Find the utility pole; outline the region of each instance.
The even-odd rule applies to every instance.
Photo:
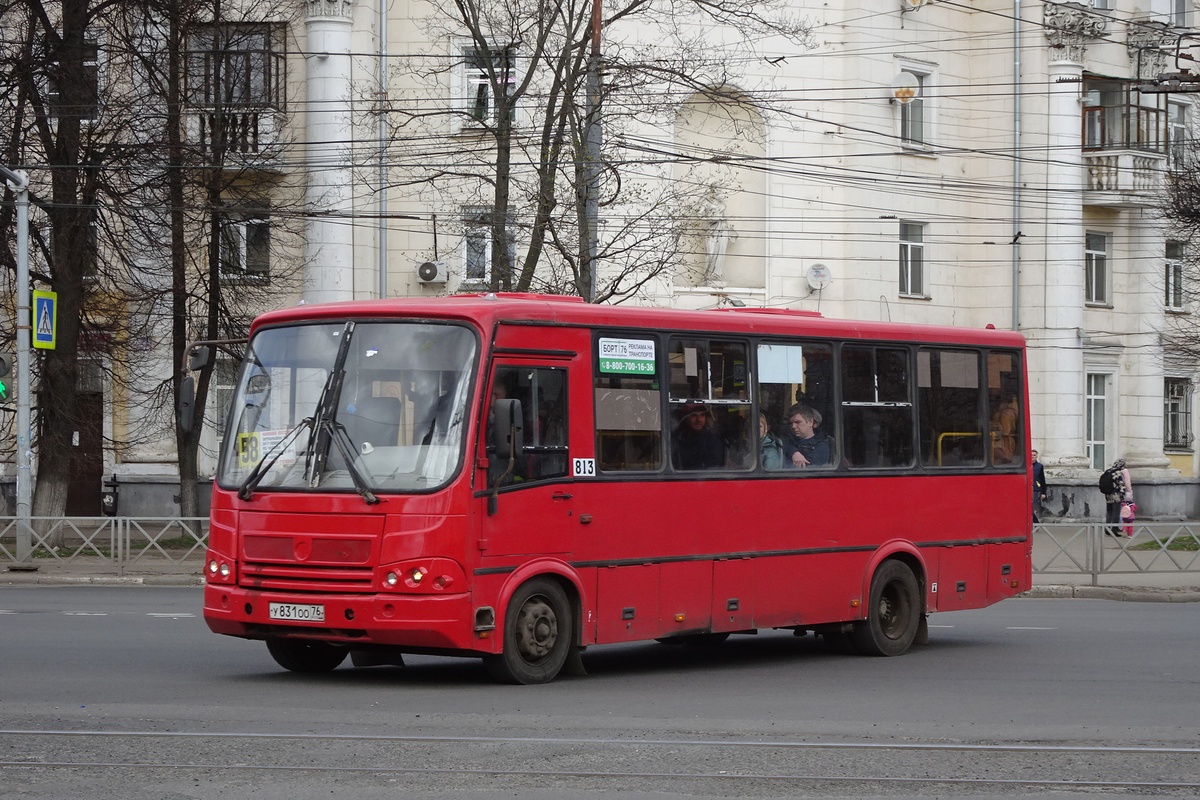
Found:
[[[600,117],[601,30],[602,22],[602,0],[593,0],[591,19],[591,50],[588,62],[585,115],[586,132],[585,145],[585,165],[586,187],[585,211],[587,244],[583,278],[586,302],[595,302],[597,284],[598,218],[602,132]]]
[[[31,498],[32,479],[31,475],[30,414],[30,368],[31,328],[33,321],[31,316],[28,256],[28,229],[29,183],[27,173],[0,166],[0,174],[16,197],[17,239],[17,299],[15,316],[17,369],[17,430],[16,453],[17,466],[16,485],[16,506],[17,528],[16,552],[17,562],[10,569],[37,570],[32,563]]]

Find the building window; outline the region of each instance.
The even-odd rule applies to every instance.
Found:
[[[459,78],[462,88],[460,94],[459,110],[467,119],[467,124],[488,125],[496,122],[496,94],[493,88],[493,80],[504,87],[510,96],[515,86],[515,73],[511,47],[499,52],[482,50],[472,47],[464,47],[461,52],[461,73]],[[514,117],[510,108],[510,121]]]
[[[907,102],[900,104],[900,139],[903,144],[913,146],[924,146],[926,142],[926,94],[929,83],[929,75],[910,69],[903,70],[917,79],[917,92],[915,97]]]
[[[1169,102],[1167,137],[1167,154],[1172,166],[1181,166],[1184,162],[1189,139],[1188,132],[1188,105],[1184,103]]]
[[[1191,14],[1191,7],[1193,0],[1171,0],[1171,24],[1176,27],[1186,28],[1190,26]]]
[[[926,297],[923,234],[925,225],[917,223],[900,222],[899,260],[899,294],[905,296]]]
[[[69,81],[76,83],[74,78],[65,74],[68,64],[63,63],[65,43],[47,44],[46,50],[50,62],[48,79],[45,85],[47,106],[53,118],[75,117],[81,120],[91,120],[96,118],[98,112],[100,85],[99,58],[99,45],[95,38],[85,38],[82,44],[82,74],[79,78],[75,89],[76,101],[68,106],[64,101],[60,89]]]
[[[468,208],[464,215],[464,246],[463,279],[464,283],[478,285],[489,285],[492,277],[492,246],[493,242],[491,225],[492,211],[487,207]],[[508,242],[508,262],[511,267],[515,262],[515,244],[510,238]]]
[[[1184,294],[1183,289],[1183,242],[1169,241],[1166,244],[1166,256],[1164,282],[1165,290],[1164,304],[1167,309],[1175,311],[1182,311]]]
[[[1108,465],[1106,457],[1106,422],[1109,375],[1101,373],[1089,373],[1086,377],[1086,418],[1085,422],[1086,452],[1091,467],[1095,469],[1105,469]]]
[[[1087,232],[1086,236],[1085,253],[1085,302],[1090,305],[1107,305],[1109,301],[1109,272],[1107,263],[1108,235],[1104,233]]]
[[[221,257],[221,271],[223,279],[229,281],[266,281],[270,274],[270,223],[268,219],[257,216],[246,216],[226,223],[222,228]]]
[[[1193,439],[1191,424],[1192,382],[1185,378],[1166,378],[1164,393],[1164,446],[1168,448],[1187,449],[1191,447]]]
[[[224,109],[243,108],[263,109],[281,107],[283,95],[285,56],[278,32],[274,26],[255,24],[227,24],[206,27],[189,38],[187,54],[188,99],[195,107]]]

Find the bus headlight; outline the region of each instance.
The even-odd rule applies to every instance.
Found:
[[[226,561],[214,558],[209,560],[206,569],[209,579],[216,581],[218,580],[225,581],[229,580],[233,572],[232,566]]]
[[[391,588],[395,587],[399,583],[399,578],[395,572],[388,571],[384,579],[384,583],[386,587]]]

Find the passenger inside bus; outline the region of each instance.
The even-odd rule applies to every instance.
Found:
[[[828,466],[831,462],[832,447],[830,440],[819,430],[822,420],[820,413],[808,405],[796,404],[791,407],[788,412],[790,435],[784,436],[782,444],[785,463],[797,468]]]
[[[766,414],[759,412],[759,434],[760,438],[759,453],[760,461],[764,469],[771,470],[778,470],[784,467],[783,447],[781,440],[772,433]]]
[[[725,467],[725,446],[714,428],[709,410],[705,405],[698,403],[688,403],[683,406],[680,418],[672,438],[672,463],[677,469],[692,470],[719,469]]]
[[[1014,461],[1017,453],[1017,429],[1019,418],[1016,397],[1009,395],[1003,399],[992,415],[991,424],[994,463],[1010,463]]]

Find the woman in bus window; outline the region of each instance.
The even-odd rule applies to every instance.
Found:
[[[798,468],[822,466],[828,465],[831,460],[831,443],[825,435],[817,430],[822,420],[820,413],[813,408],[803,404],[796,404],[789,409],[788,416],[791,434],[785,437],[782,444],[785,461]]]
[[[759,418],[760,436],[760,461],[764,469],[771,470],[778,470],[784,467],[783,445],[780,440],[771,433],[769,424],[766,415],[760,412]]]

